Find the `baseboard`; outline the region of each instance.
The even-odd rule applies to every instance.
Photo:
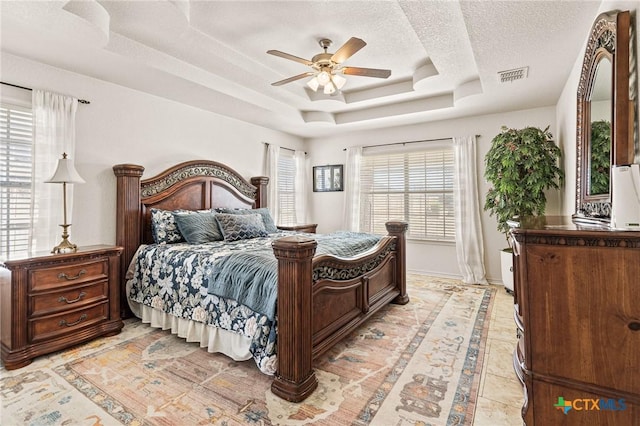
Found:
[[[434,271],[414,270],[407,270],[407,273],[412,274],[423,275],[435,277],[454,279],[462,279],[462,276],[458,274],[450,274],[439,272]]]
[[[444,278],[455,279],[461,280],[462,276],[458,274],[451,274],[440,272],[435,271],[413,270],[407,270],[407,273],[412,274],[424,275],[429,276]],[[499,277],[498,279],[490,277],[486,277],[487,281],[490,284],[498,285],[502,286],[503,284],[502,280]]]

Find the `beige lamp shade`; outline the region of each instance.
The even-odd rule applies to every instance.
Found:
[[[85,183],[85,182],[76,170],[71,159],[67,158],[67,154],[63,152],[63,158],[59,159],[55,172],[51,178],[45,182],[47,183]]]

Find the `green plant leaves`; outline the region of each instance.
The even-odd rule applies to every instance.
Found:
[[[506,234],[509,229],[506,221],[518,216],[536,216],[544,214],[547,200],[544,191],[550,188],[559,189],[564,177],[563,171],[559,168],[558,163],[562,153],[554,142],[548,127],[543,130],[533,127],[528,127],[521,129],[510,129],[503,126],[501,133],[494,137],[491,147],[485,157],[485,177],[492,185],[486,195],[484,209],[490,212],[491,216],[495,215],[498,221],[498,230]]]

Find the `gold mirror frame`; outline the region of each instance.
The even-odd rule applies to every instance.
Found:
[[[635,96],[630,97],[630,85],[635,87],[635,67],[630,71],[630,63],[635,65],[635,61],[630,61],[630,51],[634,50],[630,12],[626,12],[610,11],[598,16],[592,27],[587,44],[577,94],[577,129],[576,200],[576,217],[593,218],[609,221],[611,213],[611,199],[610,192],[591,196],[589,188],[590,176],[591,124],[590,101],[598,64],[603,60],[611,60],[613,68],[612,79],[611,165],[623,165],[633,163],[635,150]]]

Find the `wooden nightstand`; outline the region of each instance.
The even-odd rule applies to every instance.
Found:
[[[284,230],[300,232],[311,233],[316,233],[317,224],[302,224],[300,225],[283,226],[278,226],[276,227],[280,230]]]
[[[1,345],[1,356],[5,369],[10,370],[26,366],[37,356],[60,350],[101,336],[118,334],[124,325],[120,317],[119,281],[121,247],[101,246],[80,247],[76,253],[57,254],[43,253],[32,256],[10,259],[0,263]]]

